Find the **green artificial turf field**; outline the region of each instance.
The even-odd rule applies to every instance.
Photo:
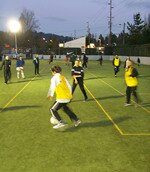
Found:
[[[12,79],[10,84],[4,85],[3,71],[0,71],[0,160],[0,172],[94,172],[150,172],[150,66],[142,65],[140,67],[136,66],[140,74],[139,79],[139,85],[138,92],[142,102],[138,107],[134,107],[136,102],[132,101],[132,106],[128,107],[124,107],[125,99],[125,92],[126,88],[124,80],[124,69],[122,64],[118,77],[114,78],[113,68],[111,62],[107,61],[103,61],[103,66],[99,66],[98,61],[89,61],[88,69],[85,69],[85,86],[88,96],[88,101],[83,103],[83,96],[78,86],[77,87],[72,101],[69,105],[82,121],[81,125],[75,128],[66,115],[60,110],[61,115],[68,123],[68,127],[63,131],[58,131],[53,129],[49,121],[50,115],[49,108],[54,103],[46,98],[50,83],[51,73],[49,69],[50,68],[47,60],[40,60],[40,76],[34,77],[34,70],[32,61],[26,60],[25,72],[26,78],[17,80],[15,66],[15,59],[12,63]],[[63,73],[71,84],[72,81],[71,74],[71,67],[65,66],[64,61],[56,60],[52,64],[58,64],[63,68]]]

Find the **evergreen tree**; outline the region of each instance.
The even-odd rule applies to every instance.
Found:
[[[136,13],[138,14],[133,15],[134,23],[132,24],[131,25],[128,21],[127,24],[127,28],[129,31],[129,36],[130,36],[129,38],[129,42],[127,43],[132,44],[139,44],[141,43],[141,39],[143,31],[145,27],[144,21],[141,19],[141,17],[140,13]]]
[[[147,19],[145,19],[145,27],[143,31],[143,43],[145,44],[150,43],[150,14],[149,14]]]

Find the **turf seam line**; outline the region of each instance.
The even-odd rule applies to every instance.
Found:
[[[94,96],[87,87],[88,86],[84,85],[86,89],[92,97],[96,102],[100,108],[101,108],[104,113],[112,123],[117,130],[122,136],[123,134],[123,133],[119,127],[118,126],[113,120],[103,107]]]

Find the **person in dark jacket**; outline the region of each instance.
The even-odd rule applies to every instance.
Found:
[[[100,58],[98,59],[100,66],[102,66],[103,60],[102,54],[100,54]]]
[[[17,78],[19,79],[21,74],[22,78],[25,78],[24,72],[24,68],[25,62],[22,57],[23,56],[21,56],[17,59],[16,64]]]
[[[39,59],[38,55],[36,55],[33,60],[33,61],[35,68],[34,73],[35,71],[35,75],[39,75]]]
[[[88,58],[85,53],[83,56],[83,62],[82,66],[83,68],[87,68]]]
[[[138,66],[140,66],[140,62],[141,64],[140,58],[138,58],[137,61]]]
[[[76,58],[77,58],[77,54],[76,56],[74,53],[70,55],[70,61],[72,65],[72,68],[74,66]]]
[[[83,69],[81,65],[81,61],[80,60],[76,60],[75,63],[75,64],[72,69],[71,71],[72,71],[73,82],[72,89],[72,94],[73,94],[77,85],[79,84],[79,86],[84,96],[84,98],[85,102],[88,98],[86,92],[84,88],[84,81],[83,83],[84,77],[84,73]]]
[[[9,82],[11,78],[11,59],[10,61],[9,56],[6,56],[4,60],[3,59],[2,64],[0,68],[1,70],[4,66],[4,79],[5,81],[4,80],[5,84],[8,84],[8,80]]]
[[[53,62],[54,56],[53,54],[50,54],[49,59],[49,64],[51,64]]]

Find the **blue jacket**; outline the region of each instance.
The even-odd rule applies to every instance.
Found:
[[[25,63],[24,60],[22,60],[18,59],[16,62],[16,67],[23,67]]]

